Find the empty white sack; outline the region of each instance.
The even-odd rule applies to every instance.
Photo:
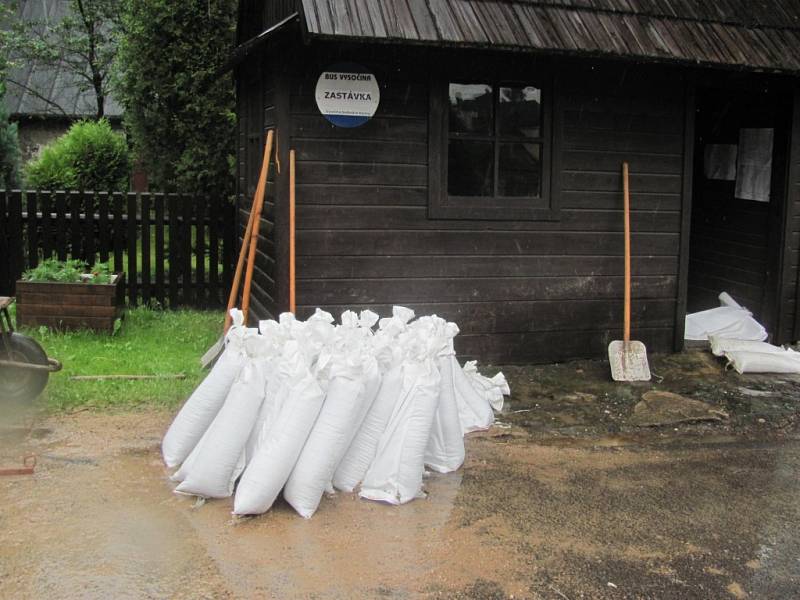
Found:
[[[174,467],[182,463],[195,447],[221,408],[234,381],[246,360],[243,344],[244,339],[249,335],[255,335],[255,330],[243,328],[243,313],[236,309],[231,309],[233,321],[225,340],[225,349],[208,374],[184,404],[167,431],[162,442],[162,453],[165,464],[169,467]]]
[[[276,393],[275,418],[262,423],[256,451],[247,466],[237,487],[234,503],[234,515],[259,514],[269,510],[286,482],[318,417],[325,394],[322,388],[310,371],[307,363],[299,352],[296,341],[287,344],[287,352],[281,361],[280,390]]]
[[[719,297],[721,303],[719,307],[686,315],[684,336],[686,340],[705,341],[711,336],[722,338],[745,340],[762,341],[767,339],[768,335],[764,327],[753,318],[751,313],[733,300],[726,292],[722,292]]]
[[[199,444],[185,473],[180,473],[184,480],[176,487],[176,492],[211,498],[229,497],[232,493],[235,481],[245,466],[244,448],[265,395],[265,381],[263,367],[258,361],[248,359],[233,385],[222,407]]]

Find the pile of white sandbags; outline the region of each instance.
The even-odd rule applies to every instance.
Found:
[[[302,517],[312,517],[325,492],[359,490],[360,497],[399,505],[421,496],[424,467],[446,474],[459,468],[465,460],[464,433],[489,428],[510,390],[501,372],[489,379],[479,374],[475,362],[459,365],[452,346],[459,327],[433,315],[415,319],[412,310],[395,306],[392,317],[381,319],[372,311],[344,312],[338,325],[330,314],[320,310],[302,323],[286,312],[278,321],[261,321],[258,330],[244,327],[240,310],[231,311],[234,318],[222,356],[179,412],[163,440],[162,449],[166,466],[179,467],[172,477],[178,484],[176,492],[213,499],[235,494],[233,513],[241,515],[259,514],[269,510],[280,492]]]

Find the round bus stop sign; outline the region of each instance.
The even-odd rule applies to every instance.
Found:
[[[356,64],[346,63],[331,66],[321,74],[318,80],[315,93],[316,102],[319,109],[326,119],[336,126],[350,128],[359,126],[367,122],[376,112],[380,99],[380,92],[375,76],[364,67]]]

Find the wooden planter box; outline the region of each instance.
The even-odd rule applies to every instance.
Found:
[[[124,273],[119,273],[112,284],[37,282],[19,280],[16,284],[16,316],[18,325],[32,327],[45,326],[56,329],[71,330],[84,328],[112,334],[115,320],[121,316],[121,309],[124,299]]]

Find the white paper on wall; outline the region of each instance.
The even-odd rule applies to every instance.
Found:
[[[735,144],[709,144],[705,146],[704,157],[704,174],[707,179],[733,181],[736,179],[736,166],[738,146]]]
[[[770,128],[740,128],[735,197],[740,199],[769,202],[770,195],[772,164],[772,157],[774,130]]]

